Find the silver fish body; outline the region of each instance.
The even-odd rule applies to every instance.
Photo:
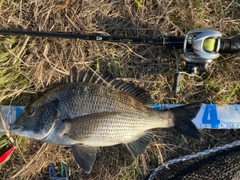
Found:
[[[148,102],[150,98],[144,91],[133,86],[113,79],[106,79],[109,85],[103,85],[103,82],[94,74],[85,74],[81,79],[86,82],[77,82],[61,85],[48,91],[34,102],[25,108],[23,113],[11,128],[11,131],[21,136],[32,138],[53,144],[63,146],[71,146],[74,157],[77,162],[86,172],[90,172],[96,156],[96,148],[100,146],[109,146],[119,144],[125,144],[132,155],[143,153],[147,145],[152,138],[152,134],[149,130],[155,128],[166,128],[173,127],[179,132],[188,136],[198,139],[200,134],[191,121],[196,115],[200,107],[199,103],[175,108],[164,111],[156,111],[143,105]]]
[[[44,140],[48,142],[63,146],[69,146],[80,143],[92,146],[109,146],[122,143],[128,143],[135,140],[147,130],[159,127],[165,128],[166,127],[172,127],[173,123],[170,117],[170,112],[166,111],[160,113],[144,106],[133,98],[125,93],[121,92],[115,92],[109,87],[102,87],[95,84],[71,83],[73,84],[69,84],[68,89],[64,88],[65,93],[65,97],[62,96],[59,100],[59,106],[61,106],[61,102],[65,102],[60,111],[63,117],[60,118],[56,126],[49,136]]]

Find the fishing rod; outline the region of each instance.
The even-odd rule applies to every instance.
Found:
[[[190,74],[194,74],[201,75],[205,72],[207,72],[207,68],[208,64],[219,57],[221,53],[226,53],[230,54],[240,52],[240,37],[228,38],[223,38],[221,32],[213,30],[203,29],[197,29],[188,32],[185,37],[170,36],[164,37],[157,39],[133,38],[123,37],[116,37],[100,35],[90,35],[67,33],[41,32],[35,31],[9,30],[0,30],[0,34],[5,35],[21,35],[37,37],[60,38],[73,39],[90,41],[123,43],[132,44],[141,44],[156,45],[160,45],[169,49],[181,49],[183,53],[179,56],[186,62],[186,66],[184,70],[180,70],[178,69],[174,76],[174,82],[172,90],[175,92],[180,92],[180,84],[181,74],[185,73]],[[177,66],[178,68],[178,61]]]

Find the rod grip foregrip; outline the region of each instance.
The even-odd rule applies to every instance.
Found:
[[[222,53],[235,53],[240,52],[240,36],[235,37],[230,39],[221,39],[220,42],[220,47],[219,52]]]
[[[164,46],[168,49],[183,49],[184,45],[184,41],[185,37],[180,37],[172,36],[168,36],[170,37],[164,38],[163,46]]]

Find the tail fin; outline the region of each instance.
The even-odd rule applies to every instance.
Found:
[[[190,137],[196,139],[200,139],[200,134],[198,130],[194,124],[193,125],[192,119],[195,118],[195,117],[200,109],[201,105],[200,103],[192,103],[194,104],[190,104],[183,106],[178,107],[170,109],[169,109],[173,116],[173,121],[174,125],[173,128],[178,132],[182,134]]]

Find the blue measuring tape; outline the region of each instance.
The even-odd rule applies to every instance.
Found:
[[[222,105],[222,106],[214,104],[203,104],[200,109],[196,117],[192,120],[196,127],[200,129],[240,129],[240,105],[236,104],[228,105]],[[7,129],[9,129],[9,124],[10,124],[14,123],[16,119],[20,116],[24,108],[24,106],[0,106],[0,112],[6,125]],[[158,110],[162,110],[179,106],[183,105],[181,104],[165,104],[163,105],[156,105],[152,107],[153,109]],[[6,134],[5,133],[5,131],[3,127],[2,122],[0,122],[0,135]]]
[[[240,105],[236,104],[228,105],[222,105],[222,106],[214,104],[203,104],[200,109],[196,117],[192,120],[196,127],[200,129],[240,129]],[[155,105],[152,109],[158,110],[162,110],[179,106],[181,106],[181,104],[166,104],[162,105]]]

